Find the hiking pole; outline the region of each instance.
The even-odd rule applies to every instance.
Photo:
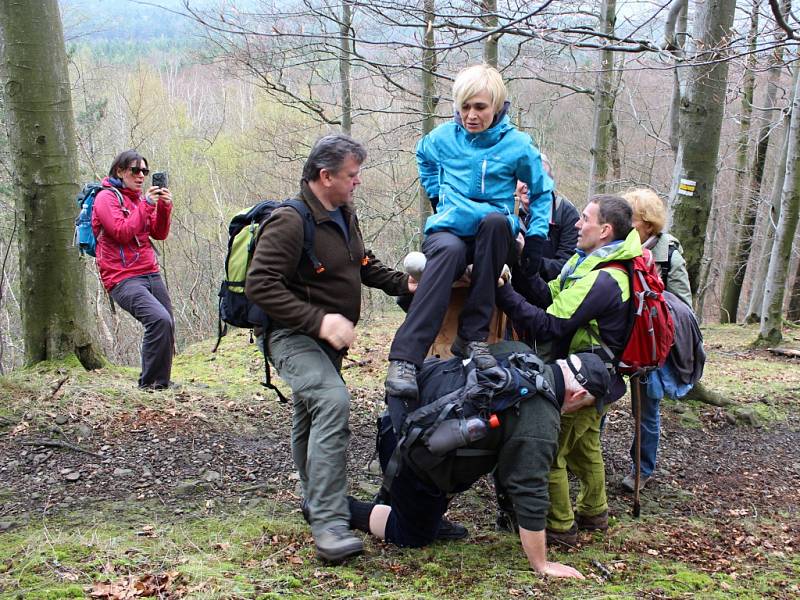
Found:
[[[637,519],[640,515],[640,490],[641,468],[641,388],[640,373],[637,373],[630,377],[631,389],[631,394],[634,414],[635,432],[635,459],[634,463],[635,469],[634,493],[633,506],[633,516]]]

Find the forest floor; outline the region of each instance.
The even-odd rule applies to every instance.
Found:
[[[317,560],[310,533],[299,512],[298,484],[289,449],[291,410],[257,384],[264,374],[260,356],[244,331],[226,337],[215,357],[208,342],[191,347],[177,357],[173,377],[183,385],[178,391],[147,393],[135,389],[136,368],[111,367],[88,374],[75,364],[44,364],[0,378],[0,598],[322,598],[727,598],[800,597],[800,361],[750,347],[757,330],[741,326],[704,327],[709,358],[704,383],[734,403],[723,408],[687,401],[662,403],[662,440],[657,474],[642,493],[641,518],[631,517],[631,497],[618,486],[628,469],[632,422],[627,398],[612,407],[603,437],[612,519],[608,534],[581,534],[577,548],[564,552],[551,551],[551,559],[571,564],[588,576],[586,581],[544,579],[530,571],[516,536],[494,531],[494,494],[485,480],[452,502],[449,517],[469,526],[470,538],[417,550],[400,550],[365,537],[366,554],[338,567]],[[392,313],[364,324],[343,372],[353,394],[348,478],[354,495],[368,499],[380,484],[372,465],[376,416],[381,412],[386,350],[400,317]],[[800,331],[787,329],[784,346],[800,348]]]

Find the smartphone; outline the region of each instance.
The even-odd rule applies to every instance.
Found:
[[[152,175],[152,185],[161,188],[168,188],[168,174],[165,172],[154,172]]]

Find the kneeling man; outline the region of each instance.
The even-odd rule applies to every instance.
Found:
[[[572,355],[547,366],[529,353],[528,363],[538,365],[534,389],[516,385],[523,398],[518,403],[492,414],[491,427],[483,437],[460,448],[448,451],[446,462],[424,464],[431,456],[419,458],[424,452],[418,445],[403,453],[398,466],[388,460],[397,445],[402,448],[410,436],[426,436],[397,423],[406,416],[396,416],[399,399],[390,397],[388,401],[394,427],[381,427],[390,433],[379,438],[382,463],[390,475],[389,505],[361,502],[348,497],[351,516],[350,526],[400,546],[419,547],[431,543],[435,538],[452,493],[466,490],[483,475],[494,469],[513,503],[518,519],[520,540],[531,567],[538,572],[557,577],[583,578],[579,571],[567,565],[546,561],[545,525],[548,508],[548,475],[558,447],[560,413],[569,413],[590,405],[607,394],[611,382],[607,366],[601,358],[590,353]],[[426,367],[446,361],[428,361],[420,374],[420,389],[423,397],[427,386],[442,386],[442,382],[456,366],[441,369],[425,381]],[[462,392],[472,400],[479,397],[467,376]],[[508,390],[495,386],[491,391],[493,411],[497,397]],[[472,377],[473,386],[481,384]],[[398,443],[393,433],[401,437]]]

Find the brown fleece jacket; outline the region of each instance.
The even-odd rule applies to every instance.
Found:
[[[246,278],[246,296],[269,315],[280,326],[287,327],[317,338],[325,313],[340,313],[355,324],[359,321],[361,304],[361,284],[380,289],[393,296],[408,292],[408,275],[384,266],[370,251],[366,250],[353,207],[349,204],[342,207],[344,218],[349,225],[350,239],[348,244],[342,231],[304,181],[298,198],[307,204],[316,223],[314,252],[324,267],[324,272],[316,274],[309,259],[302,254],[303,226],[299,213],[291,207],[277,209],[260,229],[253,257]]]

